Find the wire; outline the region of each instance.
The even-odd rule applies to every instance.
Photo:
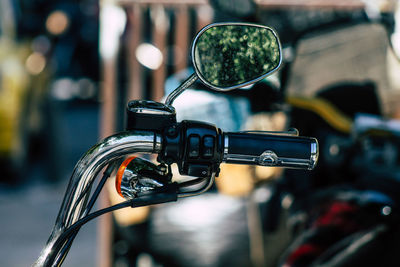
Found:
[[[88,193],[92,187],[92,185],[94,181],[91,181],[89,185],[86,186],[86,187],[81,193],[74,204],[73,208],[71,210],[72,215],[75,211],[77,207],[81,202],[82,200]],[[69,221],[65,223],[68,225],[71,223],[72,217],[69,217]]]
[[[198,179],[194,179],[187,181],[183,182],[178,184],[179,188],[182,188],[191,186],[196,185],[202,182],[208,178],[196,178]]]
[[[110,176],[113,170],[114,170],[115,162],[114,162],[110,164],[109,164],[107,168],[104,172],[103,176],[99,182],[88,204],[83,213],[83,216],[87,215],[93,207],[98,197],[106,182]],[[65,244],[57,255],[58,255],[53,265],[58,266],[62,264],[64,260],[66,255],[69,251],[73,241],[78,233],[80,229],[80,227],[76,229],[76,230],[68,239]],[[77,205],[81,201],[85,194],[87,194],[90,189],[92,184],[88,185],[78,198],[72,210],[73,211],[76,209]]]
[[[162,203],[169,202],[177,200],[177,190],[178,188],[176,183],[174,183],[164,187],[162,191],[155,191],[150,194],[143,195],[135,199],[132,199],[94,212],[89,214],[82,218],[77,221],[68,228],[58,237],[53,246],[53,250],[46,260],[43,266],[49,267],[54,266],[52,262],[59,264],[61,264],[65,257],[67,251],[68,253],[68,249],[63,249],[63,246],[70,246],[69,239],[74,238],[82,225],[99,216],[112,211],[128,207],[138,207]],[[56,253],[62,249],[65,254]]]
[[[215,180],[216,173],[212,173],[211,177],[206,178],[204,179],[208,182],[199,189],[186,192],[181,192],[183,191],[178,192],[178,198],[189,197],[199,195],[205,192],[210,189],[213,184]],[[199,179],[196,179],[192,181],[196,181]],[[178,187],[181,188],[183,187]],[[189,180],[188,182],[190,182]]]
[[[52,262],[56,263],[54,258],[60,254],[54,252],[61,250],[63,245],[67,245],[68,239],[72,237],[75,237],[81,226],[93,219],[106,213],[116,210],[132,206],[132,200],[130,200],[99,210],[94,212],[79,220],[72,225],[61,234],[57,240],[53,245],[54,251],[51,256],[48,257],[47,262],[43,265],[49,267],[53,266]],[[66,257],[60,257],[61,255],[56,259],[59,261],[58,264],[62,264],[62,260]]]
[[[83,214],[87,214],[93,206],[96,200],[106,181],[111,174],[114,169],[115,166],[118,161],[113,161],[115,162],[110,163],[104,172],[102,179],[99,183],[97,187],[95,192],[93,193],[92,197],[84,211]],[[93,184],[94,180],[90,182],[90,183],[81,193],[74,204],[73,209],[72,207],[71,211],[73,214],[78,205],[90,190]],[[70,222],[70,219],[68,223],[67,226]],[[88,209],[89,205],[90,207],[88,211]]]

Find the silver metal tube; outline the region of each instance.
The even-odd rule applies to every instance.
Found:
[[[126,155],[140,152],[143,153],[159,153],[161,150],[161,136],[153,132],[143,131],[132,131],[130,132],[124,132],[108,137],[93,147],[80,159],[76,165],[72,175],[58,216],[50,237],[46,245],[38,259],[33,266],[42,266],[45,262],[49,254],[52,252],[54,243],[64,230],[71,225],[84,216],[85,208],[89,194],[83,198],[80,198],[81,193],[84,192],[87,187],[91,185],[101,169],[111,162]],[[81,202],[73,209],[77,201]]]
[[[195,73],[193,73],[189,78],[185,80],[182,84],[168,95],[165,101],[165,104],[168,105],[172,105],[173,101],[185,90],[195,82],[198,78],[197,74]]]
[[[187,197],[196,196],[201,194],[204,193],[210,189],[213,184],[215,180],[216,173],[212,173],[211,177],[206,181],[206,182],[200,189],[193,191],[186,192],[182,192],[178,193],[178,198],[182,198]]]

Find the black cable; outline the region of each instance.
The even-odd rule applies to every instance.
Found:
[[[97,187],[95,192],[93,194],[91,199],[84,212],[84,213],[88,214],[93,206],[106,181],[113,171],[117,161],[112,162],[114,163],[109,164],[105,171],[104,172],[102,179],[99,183]],[[74,212],[76,208],[84,196],[88,193],[91,188],[93,181],[92,181],[90,185],[88,185],[85,189],[79,196],[74,205],[74,206],[71,211]]]
[[[75,237],[75,236],[82,225],[99,216],[109,212],[128,207],[138,207],[169,202],[177,200],[177,194],[178,184],[174,183],[166,186],[159,191],[155,190],[148,194],[143,195],[135,199],[133,199],[99,210],[89,214],[82,218],[77,221],[64,231],[57,239],[53,246],[53,253],[49,256],[43,266],[49,267],[53,266],[52,262],[55,263],[56,257],[60,253],[54,253],[61,250],[65,246],[66,246],[69,239]],[[65,256],[57,258],[58,264],[61,264]]]
[[[92,181],[89,186],[88,184],[85,189],[86,190],[83,190],[79,196],[74,204],[73,209],[72,207],[71,211],[73,214],[78,205],[90,190],[92,187],[93,181]],[[68,224],[70,223],[72,218],[70,217],[68,221],[68,222],[65,223]]]
[[[94,205],[94,204],[97,199],[107,180],[109,178],[113,171],[117,161],[114,161],[114,162],[110,164],[104,172],[103,176],[98,185],[95,191],[92,195],[92,197],[89,202],[86,209],[85,210],[84,214],[88,214]]]
[[[94,212],[79,220],[72,225],[61,234],[56,241],[53,246],[54,252],[59,251],[62,247],[69,244],[67,239],[75,237],[81,226],[93,219],[99,216],[112,211],[132,206],[132,201],[130,200],[99,210]],[[60,254],[54,253],[48,257],[44,265],[50,267],[55,263],[55,257]],[[66,257],[59,257],[60,261]],[[63,263],[59,262],[58,264]]]
[[[83,213],[83,215],[84,215],[88,214],[93,207],[98,197],[106,182],[110,176],[113,170],[114,170],[115,162],[113,163],[108,165],[107,169],[104,172],[103,176],[100,181],[95,190],[86,208]],[[59,253],[57,253],[58,256],[54,263],[55,266],[60,266],[63,262],[65,258],[65,256],[69,251],[72,244],[80,228],[77,228],[75,232],[69,237],[65,244],[62,248]],[[84,195],[88,193],[88,192],[91,187],[91,185],[84,190],[78,198],[73,208],[73,211],[77,206],[77,205],[82,199]]]

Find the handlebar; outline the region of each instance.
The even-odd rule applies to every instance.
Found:
[[[302,137],[285,134],[273,134],[269,132],[232,132],[224,133],[221,129],[217,128],[213,125],[196,121],[183,121],[167,128],[163,136],[163,144],[162,151],[159,155],[159,161],[168,165],[172,163],[177,163],[181,175],[195,176],[200,177],[209,177],[213,173],[218,173],[220,162],[254,165],[298,168],[311,170],[315,167],[318,156],[318,144],[315,138]]]
[[[59,252],[54,250],[54,246],[56,242],[64,232],[82,218],[88,215],[89,211],[87,205],[90,194],[90,190],[93,186],[94,180],[99,173],[106,165],[115,161],[127,155],[140,152],[145,153],[159,153],[161,148],[161,139],[160,135],[150,131],[130,131],[116,134],[106,138],[86,152],[78,162],[75,167],[68,186],[58,215],[50,237],[37,260],[33,266],[53,266],[50,260],[52,254]]]
[[[313,169],[317,161],[318,155],[318,144],[317,139],[313,138],[285,135],[276,135],[261,133],[253,133],[241,132],[235,133],[231,132],[224,135],[224,154],[223,161],[227,163],[249,164],[251,165],[272,166],[298,168],[309,169],[309,170]]]
[[[58,254],[57,262],[64,260],[59,254],[60,249],[67,252],[71,243],[59,240],[63,234],[89,215],[90,209],[87,204],[95,178],[106,165],[119,161],[122,157],[139,152],[158,154],[158,162],[170,164],[174,162],[180,164],[180,173],[195,176],[199,173],[199,180],[203,183],[203,187],[198,190],[186,192],[177,190],[176,196],[181,197],[190,196],[202,193],[211,186],[217,173],[221,162],[248,164],[257,164],[263,166],[275,166],[311,169],[315,166],[318,154],[318,145],[316,139],[304,137],[285,135],[275,135],[268,133],[223,133],[222,130],[212,125],[200,122],[186,121],[179,123],[173,124],[162,133],[154,131],[129,131],[110,136],[91,148],[78,162],[71,177],[62,205],[51,235],[39,258],[33,266],[52,266],[52,262]],[[183,183],[175,188],[182,188],[187,184]],[[58,247],[61,241],[62,246]]]

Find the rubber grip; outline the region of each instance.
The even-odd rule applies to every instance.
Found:
[[[278,135],[259,133],[251,133],[241,132],[235,133],[231,132],[229,133],[225,133],[224,140],[224,162],[228,163],[251,164],[265,166],[273,166],[297,168],[308,169],[312,169],[315,167],[318,157],[318,143],[315,138],[287,135]]]

